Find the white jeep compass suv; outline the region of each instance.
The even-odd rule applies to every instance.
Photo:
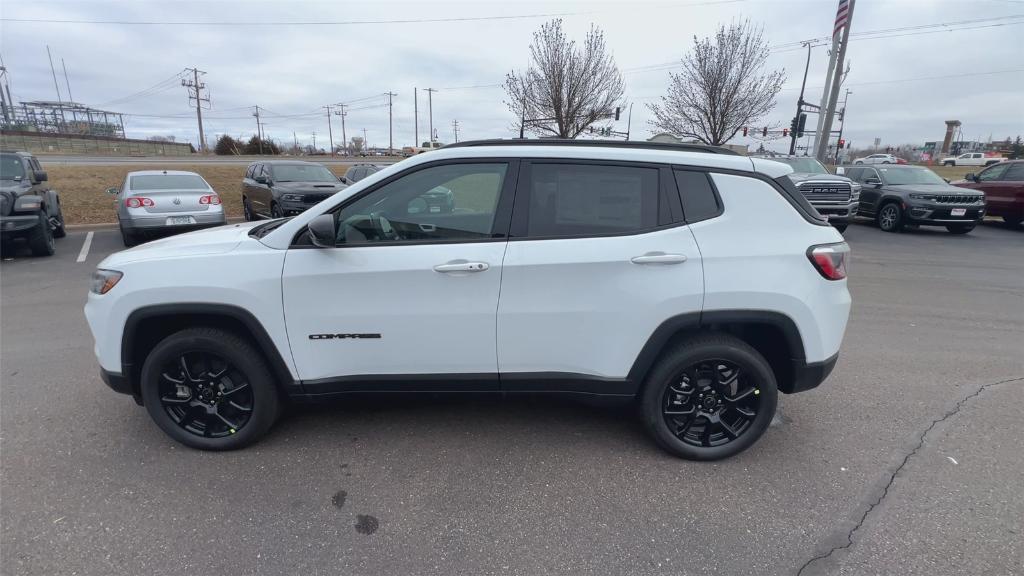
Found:
[[[851,303],[845,278],[848,249],[841,235],[816,213],[785,175],[793,170],[784,164],[739,156],[715,147],[593,141],[501,140],[460,143],[402,161],[351,186],[293,218],[226,226],[161,240],[111,255],[99,265],[85,309],[105,383],[134,397],[169,436],[192,447],[217,450],[245,447],[269,431],[285,401],[310,401],[355,392],[399,391],[548,392],[636,398],[649,433],[665,450],[688,459],[710,460],[730,456],[752,445],[765,431],[776,409],[777,395],[816,388],[835,366]],[[437,195],[453,198],[451,209],[439,209]]]

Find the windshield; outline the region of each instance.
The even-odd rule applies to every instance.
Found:
[[[151,175],[143,175],[131,176],[129,189],[133,191],[185,190],[208,190],[210,187],[202,177],[194,174],[155,174]]]
[[[336,182],[339,180],[328,169],[320,165],[310,164],[284,164],[272,166],[274,182]]]
[[[19,157],[13,154],[2,154],[0,157],[0,179],[5,180],[16,180],[25,178],[25,174],[23,165]]]
[[[883,168],[878,169],[885,183],[892,185],[938,184],[945,184],[945,181],[929,169],[918,167],[911,167],[907,168],[899,168],[895,169]]]
[[[773,160],[790,165],[796,173],[824,174],[828,173],[827,169],[819,162],[815,159],[811,158],[774,158]]]

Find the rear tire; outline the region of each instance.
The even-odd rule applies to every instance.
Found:
[[[242,201],[243,205],[243,216],[245,221],[252,221],[255,219],[252,211],[251,204],[247,198],[243,197]]]
[[[688,339],[665,353],[647,377],[641,399],[642,419],[647,430],[661,447],[672,454],[686,459],[707,461],[730,457],[750,447],[763,435],[774,415],[777,403],[777,386],[773,372],[763,356],[742,340],[726,334],[707,334]]]
[[[136,246],[139,243],[138,238],[135,234],[127,231],[122,227],[120,231],[121,231],[122,239],[124,246],[128,248]]]
[[[28,240],[29,246],[33,255],[38,257],[43,256],[52,256],[55,252],[55,244],[53,231],[50,225],[48,217],[44,211],[38,212],[38,223],[31,231],[28,236]]]
[[[154,347],[144,362],[140,382],[140,390],[145,407],[156,424],[173,439],[190,447],[206,450],[228,450],[242,448],[255,442],[271,428],[280,413],[281,403],[269,369],[259,352],[250,343],[233,333],[213,328],[190,328],[170,335]]]
[[[1024,222],[1024,218],[1020,217],[1008,216],[1003,216],[1002,218],[1004,222],[1008,225],[1012,227],[1018,227]]]
[[[946,227],[948,231],[952,234],[966,234],[972,231],[977,225],[973,224],[961,224],[947,225]]]
[[[66,233],[65,224],[63,216],[62,210],[58,204],[56,218],[59,224],[53,229],[53,234],[55,238],[62,238],[66,237]]]
[[[887,232],[898,232],[902,230],[903,226],[903,214],[898,204],[893,201],[884,205],[879,211],[876,220],[880,229]]]

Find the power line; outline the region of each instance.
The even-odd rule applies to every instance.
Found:
[[[98,107],[104,107],[116,104],[121,104],[125,102],[139,97],[148,96],[161,92],[179,85],[179,80],[185,76],[184,70],[149,87],[129,95],[99,104]]]
[[[0,18],[3,22],[58,24],[130,25],[153,26],[340,26],[363,25],[404,24],[437,23],[466,22],[544,18],[585,15],[594,12],[564,12],[560,13],[546,13],[515,15],[411,19],[361,20],[329,21],[149,21],[103,20]]]

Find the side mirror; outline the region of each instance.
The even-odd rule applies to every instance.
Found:
[[[845,169],[843,166],[840,166],[836,167],[835,172],[838,175],[844,175],[845,173]]]
[[[43,182],[48,180],[47,172],[43,171],[33,171],[33,177],[36,182]]]
[[[254,179],[257,183],[264,184],[268,184],[269,181],[267,177],[262,175],[258,175],[260,176],[255,176]]]
[[[117,187],[111,187],[106,189],[106,193],[110,195],[115,195],[119,194],[119,188]]]
[[[943,178],[943,179],[948,185],[951,182],[949,178]]]
[[[963,177],[968,181],[972,181],[977,182],[978,180],[976,174],[972,173],[968,173]]]
[[[881,188],[882,184],[881,180],[877,178],[868,178],[863,182],[867,186],[873,186],[877,188]]]
[[[311,241],[315,246],[323,248],[332,248],[336,246],[337,238],[335,220],[333,214],[322,214],[311,220],[308,226]]]

